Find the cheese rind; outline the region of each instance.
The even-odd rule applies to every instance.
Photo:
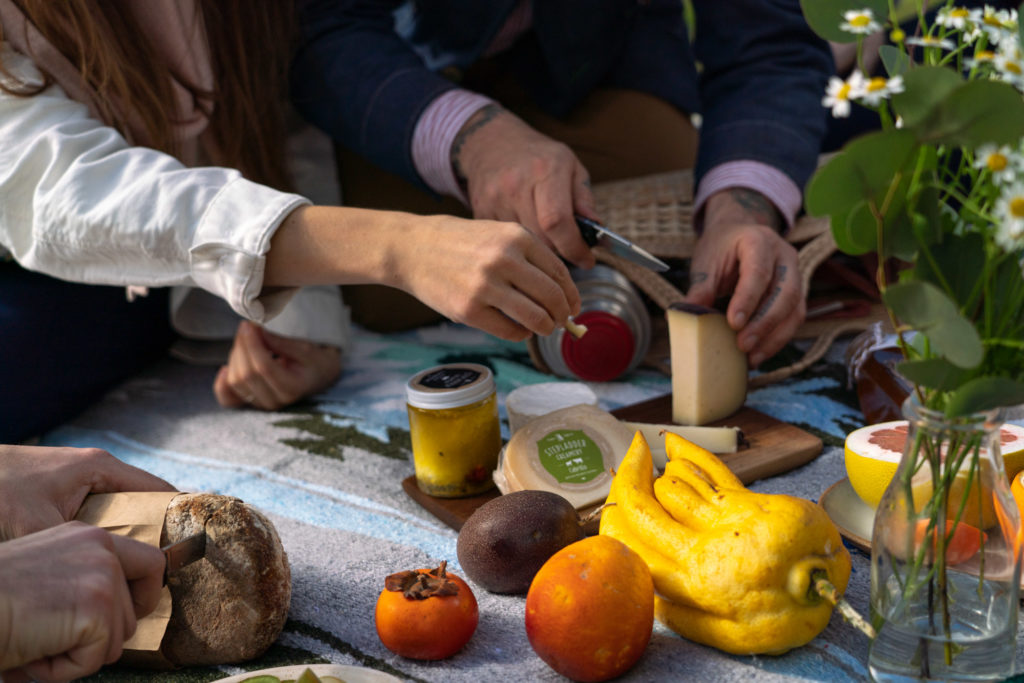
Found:
[[[526,489],[551,491],[565,497],[577,509],[603,502],[609,493],[613,470],[617,468],[629,447],[632,431],[611,414],[590,405],[577,405],[555,411],[531,420],[513,434],[504,450],[495,479],[503,493]]]
[[[666,310],[670,338],[673,406],[673,420],[684,425],[703,425],[729,416],[742,406],[746,397],[748,373],[746,355],[737,347],[735,331],[728,325],[725,315],[713,309],[688,304],[674,305]]]

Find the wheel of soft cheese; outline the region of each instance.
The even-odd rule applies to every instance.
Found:
[[[163,656],[177,666],[211,665],[241,662],[258,657],[276,640],[284,625],[290,605],[291,579],[287,557],[273,524],[255,508],[234,497],[205,493],[176,496],[168,506],[160,546],[176,542],[205,530],[207,538],[204,558],[178,570],[167,578],[172,597],[172,615],[160,648]]]
[[[500,487],[504,493],[526,489],[551,491],[568,499],[577,510],[605,501],[609,491],[613,472],[629,449],[633,432],[610,413],[589,405],[577,405],[555,411],[531,420],[513,434],[503,452],[499,475]]]
[[[509,393],[505,401],[505,406],[508,417],[510,434],[514,434],[518,429],[531,420],[559,409],[576,405],[585,405],[598,406],[598,397],[588,385],[578,382],[548,382],[518,387]]]

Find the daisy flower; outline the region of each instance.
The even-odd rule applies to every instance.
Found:
[[[966,67],[972,68],[980,66],[984,64],[993,64],[997,55],[993,52],[988,50],[976,50],[972,58],[965,60]]]
[[[859,10],[853,10],[845,11],[843,15],[844,22],[840,24],[840,29],[855,34],[871,34],[881,29],[881,25],[876,21],[870,8],[866,8]]]
[[[951,29],[962,31],[969,31],[973,28],[972,13],[968,8],[954,6],[952,7],[944,7],[938,11],[935,20],[935,24]]]
[[[986,5],[982,11],[977,15],[974,21],[987,36],[989,44],[998,45],[1004,38],[1015,34],[1017,25],[1017,10],[998,10]]]
[[[976,149],[974,167],[990,171],[995,181],[1003,184],[1011,182],[1015,179],[1017,170],[1021,165],[1020,155],[1015,155],[1008,145],[998,146],[994,144],[988,144]]]
[[[1020,50],[1014,41],[1004,41],[993,59],[993,63],[1001,80],[1008,82],[1019,87],[1024,85],[1024,61]]]
[[[995,213],[999,221],[996,226],[994,237],[996,243],[1007,251],[1012,252],[1024,247],[1024,184],[1015,183],[1003,192],[995,206]]]
[[[865,82],[860,93],[860,100],[869,106],[876,107],[880,104],[882,100],[887,99],[897,93],[903,92],[904,88],[902,76],[897,75],[889,79],[882,77],[873,77]]]
[[[947,39],[941,39],[928,35],[922,36],[908,37],[905,42],[909,45],[930,48],[939,48],[947,50],[953,50],[957,47],[953,42]]]
[[[859,70],[854,70],[847,81],[835,76],[831,77],[826,90],[826,94],[822,101],[823,106],[831,108],[833,117],[838,118],[845,118],[849,116],[851,108],[851,100],[863,96],[864,78]]]

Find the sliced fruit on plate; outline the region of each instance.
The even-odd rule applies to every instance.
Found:
[[[896,471],[907,438],[908,424],[904,419],[863,427],[852,432],[847,436],[845,444],[845,465],[850,484],[862,500],[873,508],[877,507],[884,492]],[[1007,423],[1000,428],[1000,447],[1007,475],[1010,480],[1020,471],[1024,469],[1024,427]],[[923,501],[931,494],[930,476],[926,473],[919,473],[915,478],[915,500]],[[986,523],[996,521],[983,506],[982,513]],[[962,486],[966,486],[966,478],[957,476],[957,480]],[[951,499],[958,499],[955,489],[951,494]]]

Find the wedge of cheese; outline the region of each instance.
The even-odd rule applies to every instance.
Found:
[[[735,332],[729,327],[724,314],[714,309],[690,304],[674,304],[666,310],[670,339],[673,406],[673,421],[686,425],[702,425],[729,416],[742,406],[746,397],[748,373],[746,355],[737,348]]]
[[[629,448],[634,433],[610,413],[590,405],[576,405],[549,413],[529,421],[514,433],[504,449],[495,479],[503,493],[526,489],[551,491],[564,497],[579,509],[603,502],[608,495],[613,471],[619,464]]]
[[[643,434],[650,447],[655,466],[660,469],[664,468],[667,460],[664,432],[670,431],[713,453],[719,454],[736,453],[743,437],[738,427],[729,427],[691,426],[627,422],[623,422],[632,432],[639,431]]]

